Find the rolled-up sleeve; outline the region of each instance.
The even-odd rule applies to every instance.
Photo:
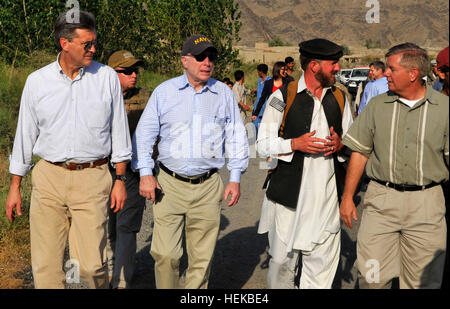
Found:
[[[32,84],[31,74],[27,79],[22,93],[18,121],[14,143],[12,154],[10,157],[10,165],[9,169],[10,173],[15,175],[24,176],[29,172],[32,166],[32,158],[33,148],[39,135],[38,123],[34,107],[33,107]]]
[[[112,125],[111,132],[112,144],[111,163],[117,163],[131,160],[132,153],[131,152],[131,140],[129,132],[128,122],[123,97],[121,90],[120,82],[116,73],[111,76],[111,85],[113,102]]]

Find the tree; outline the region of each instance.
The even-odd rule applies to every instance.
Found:
[[[147,14],[147,21],[154,29],[158,29],[157,35],[159,35],[160,48],[154,56],[160,72],[170,72],[179,71],[181,66],[179,58],[184,40],[188,37],[194,34],[203,34],[209,37],[214,43],[218,50],[219,55],[216,65],[216,71],[215,76],[220,78],[229,73],[229,68],[239,64],[237,57],[238,51],[232,49],[233,42],[237,42],[241,39],[238,34],[241,26],[240,18],[241,14],[238,10],[238,4],[231,0],[147,0],[146,3],[148,7]]]
[[[351,53],[351,51],[349,47],[347,46],[349,45],[344,44],[343,46],[342,44],[343,50],[343,54],[346,55],[350,55]]]
[[[211,38],[218,49],[219,59],[216,64],[216,76],[221,77],[224,73],[228,73],[228,67],[239,64],[238,57],[238,51],[232,49],[232,44],[240,40],[238,33],[241,26],[238,4],[231,0],[95,0],[86,1],[78,0],[80,9],[91,12],[96,17],[97,25],[98,42],[96,60],[104,63],[113,52],[120,49],[126,49],[131,51],[138,57],[145,58],[147,68],[164,73],[182,72],[179,58],[183,42],[191,34],[201,33]],[[58,15],[68,9],[65,1],[55,0],[3,0],[0,9],[0,57],[10,63],[19,63],[27,59],[34,50],[56,53],[57,47],[53,39],[53,25]]]
[[[277,37],[273,38],[273,39],[269,41],[269,45],[270,47],[281,46],[287,46],[288,44],[282,41],[280,38]]]

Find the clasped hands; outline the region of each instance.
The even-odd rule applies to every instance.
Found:
[[[326,136],[326,139],[314,137],[316,130],[302,135],[296,138],[291,139],[291,146],[292,150],[298,150],[305,153],[313,154],[317,154],[325,152],[324,156],[328,156],[332,154],[341,150],[343,146],[342,141],[340,137],[334,130],[333,125],[330,128],[330,136]]]

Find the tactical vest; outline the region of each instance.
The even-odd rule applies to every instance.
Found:
[[[278,159],[278,165],[271,174],[268,188],[266,192],[268,198],[273,201],[289,208],[296,208],[301,185],[304,159],[304,154],[300,151],[295,151],[291,162],[286,162]],[[291,107],[287,113],[283,130],[283,138],[288,139],[295,138],[311,131],[311,124],[314,107],[314,99],[307,93],[305,88],[302,92],[297,93]],[[329,89],[322,100],[322,104],[329,127],[333,126],[336,133],[342,137],[342,115],[341,110],[337,101],[331,90]],[[337,182],[338,197],[340,197],[343,191],[343,181],[345,177],[345,171],[337,159],[337,153],[332,153],[335,171],[335,178]]]
[[[124,99],[126,110],[128,118],[128,122],[130,131],[130,136],[132,137],[137,126],[138,122],[149,99],[151,92],[140,88],[132,88],[125,94]]]

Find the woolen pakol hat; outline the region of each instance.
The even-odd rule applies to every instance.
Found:
[[[142,60],[141,60],[137,58],[130,52],[126,50],[120,50],[115,52],[109,57],[108,62],[108,66],[115,68],[120,67],[127,68],[137,64],[143,64]]]
[[[306,57],[311,59],[324,60],[337,60],[343,56],[343,47],[340,46],[326,39],[317,38],[315,39],[309,40],[299,43],[299,50],[300,54]]]
[[[210,48],[214,49],[216,53],[218,51],[217,50],[210,39],[203,35],[199,34],[191,36],[190,37],[186,39],[183,45],[182,54],[180,55],[185,56],[190,53],[190,54],[195,56],[200,54],[205,50],[209,48]]]

